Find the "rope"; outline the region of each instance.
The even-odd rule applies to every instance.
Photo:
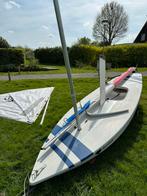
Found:
[[[30,188],[29,184],[28,187],[26,186],[27,180],[29,181],[30,172],[28,172],[24,180],[23,187],[23,191],[22,191],[15,196],[29,196],[29,194],[37,187],[34,187]]]
[[[26,187],[26,183],[28,179],[29,181],[29,174],[28,172],[24,180],[24,186],[23,193],[24,191],[24,196],[25,196],[29,195],[26,193],[27,188]],[[28,188],[29,188],[29,187],[28,186]]]

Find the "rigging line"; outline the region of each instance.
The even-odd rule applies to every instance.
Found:
[[[106,118],[115,116],[127,113],[130,111],[127,109],[125,110],[115,112],[107,113],[91,113],[87,112],[87,116],[91,117],[102,118]]]
[[[23,186],[23,190],[15,196],[29,196],[29,194],[33,192],[33,190],[37,187],[30,187],[29,184],[26,188],[26,183],[28,179],[29,182],[29,177],[31,172],[28,172],[24,180]]]
[[[29,178],[29,174],[28,172],[24,180],[24,196],[25,196],[29,195],[26,193],[26,182]],[[29,188],[29,187],[28,186],[28,188]]]

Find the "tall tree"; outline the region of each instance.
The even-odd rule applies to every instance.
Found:
[[[9,48],[10,46],[8,42],[7,43],[6,39],[2,38],[1,36],[0,39],[0,48]]]
[[[105,45],[111,45],[114,40],[117,41],[124,36],[128,29],[128,16],[123,7],[123,6],[114,1],[105,4],[101,10],[100,14],[99,12],[98,14],[95,23],[93,27],[93,35],[96,41],[103,43]]]
[[[91,40],[90,39],[86,37],[81,37],[83,38],[79,38],[76,44],[81,45],[90,45],[91,44]]]

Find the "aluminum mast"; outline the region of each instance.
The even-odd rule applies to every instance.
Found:
[[[59,5],[58,0],[53,0],[54,6],[55,11],[58,25],[59,32],[62,45],[64,58],[66,69],[68,77],[70,88],[71,95],[72,101],[73,106],[76,119],[76,122],[78,130],[82,129],[80,127],[78,111],[77,106],[76,96],[75,92],[72,78],[71,71],[70,63],[67,49],[66,42],[64,34],[64,31],[62,21]]]

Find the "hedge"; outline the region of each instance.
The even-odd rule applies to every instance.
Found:
[[[84,64],[91,65],[96,65],[98,55],[101,53],[101,48],[95,47],[96,46],[82,45],[75,45],[72,47],[71,48],[69,52],[70,60],[72,66],[78,66],[79,61],[80,62]]]
[[[147,43],[143,44],[134,44],[122,45],[112,46],[106,47],[104,50],[104,54],[105,52],[107,62],[108,62],[112,63],[112,67],[127,67],[139,65],[139,67],[146,67],[147,65]]]
[[[127,67],[134,66],[138,65],[143,67],[147,66],[147,43],[143,44],[128,44],[122,45],[108,46],[104,48],[90,45],[76,45],[72,46],[69,50],[70,61],[72,66],[77,66],[81,63],[84,65],[89,65],[96,66],[99,55],[103,53],[105,54],[107,62],[112,64],[112,67]],[[35,56],[39,61],[42,64],[48,64],[63,65],[64,61],[62,51],[62,49],[57,47],[55,48],[42,48],[34,50]]]
[[[5,49],[7,48],[0,48],[0,71],[4,71],[17,69],[16,68],[17,66],[21,64],[24,64],[24,55],[23,50],[11,48]]]
[[[56,47],[54,48],[41,48],[37,49],[34,51],[35,57],[36,58],[40,61],[38,62],[42,64],[47,64],[62,65],[64,64],[64,61],[62,49],[60,47]]]
[[[85,45],[77,46],[73,46],[70,50],[70,57],[71,63],[73,66],[76,65],[76,62],[80,62],[91,65],[96,66],[97,60],[100,54],[104,53],[105,54],[107,63],[111,63],[112,65],[112,67],[127,67],[139,65],[139,66],[143,67],[147,66],[147,43],[143,44],[135,44],[119,45],[104,47],[106,48],[91,46],[83,46]]]

